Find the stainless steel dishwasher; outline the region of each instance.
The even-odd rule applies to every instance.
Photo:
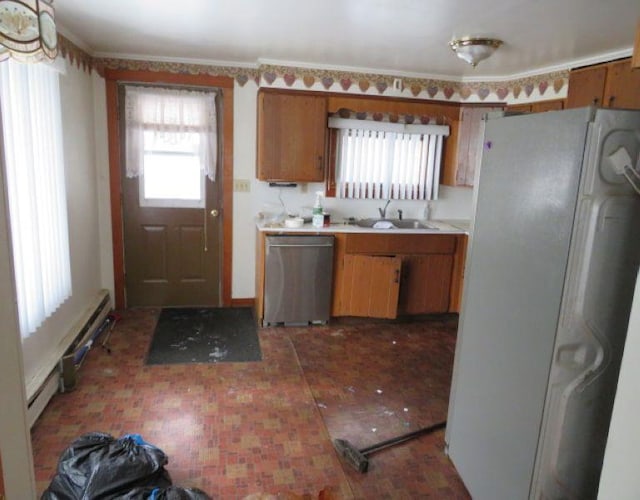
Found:
[[[333,266],[334,236],[293,235],[266,236],[265,259],[265,285],[263,326],[278,323],[290,325],[328,322],[330,315]]]

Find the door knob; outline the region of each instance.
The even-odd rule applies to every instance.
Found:
[[[210,212],[211,216],[214,217],[218,217],[219,213],[220,212],[216,209],[212,209]]]

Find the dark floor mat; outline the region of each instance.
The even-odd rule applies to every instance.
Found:
[[[251,308],[166,308],[161,311],[146,361],[150,365],[164,364],[238,362],[260,361],[262,357],[256,327]]]

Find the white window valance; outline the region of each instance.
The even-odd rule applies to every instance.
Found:
[[[126,85],[125,90],[126,177],[137,177],[143,173],[145,150],[149,145],[145,143],[145,132],[152,132],[155,137],[160,137],[164,142],[179,143],[186,142],[193,143],[197,150],[200,161],[200,167],[211,181],[215,180],[217,159],[217,140],[216,95],[214,91],[198,91],[168,88],[149,87]]]
[[[398,133],[449,136],[449,126],[440,125],[422,124],[395,123],[382,121],[362,120],[349,118],[329,117],[328,124],[329,128],[373,131]]]

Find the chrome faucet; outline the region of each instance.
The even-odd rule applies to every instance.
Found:
[[[381,218],[384,219],[386,218],[386,212],[387,208],[391,201],[389,198],[386,203],[384,207],[385,208],[378,208]]]

